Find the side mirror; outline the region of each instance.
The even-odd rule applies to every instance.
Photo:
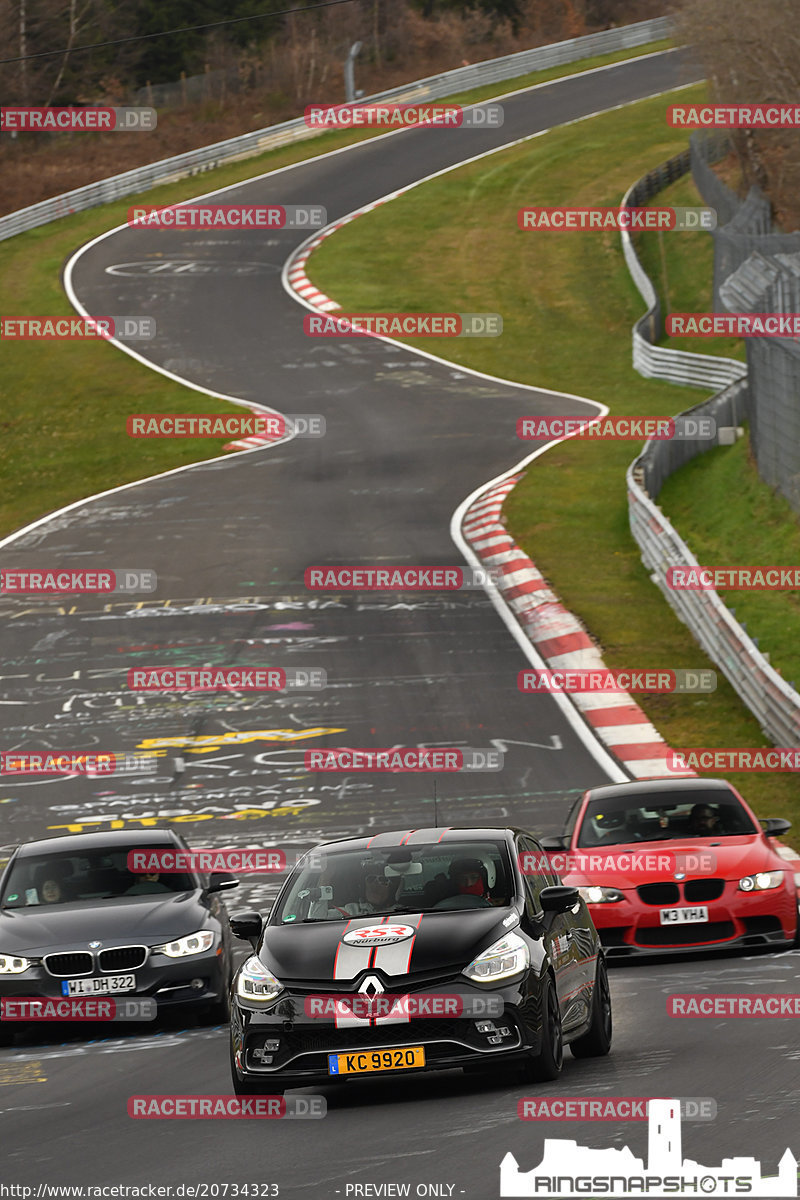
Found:
[[[791,822],[782,818],[772,818],[766,819],[761,822],[764,828],[764,832],[767,837],[776,837],[787,832],[791,827]]]
[[[239,878],[228,872],[216,872],[211,874],[208,886],[206,890],[209,894],[233,889],[239,886]]]
[[[539,895],[539,901],[544,912],[564,913],[574,907],[579,900],[579,890],[575,887],[564,885],[545,887]]]
[[[561,835],[555,835],[539,838],[539,843],[544,850],[564,850],[568,848],[567,839]]]
[[[261,915],[254,911],[244,911],[230,916],[230,925],[232,933],[240,940],[253,942],[260,936],[263,924]]]

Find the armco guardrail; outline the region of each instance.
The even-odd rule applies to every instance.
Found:
[[[746,364],[724,357],[694,353],[656,345],[663,332],[663,318],[658,296],[635,251],[630,233],[626,230],[621,232],[623,253],[631,275],[647,307],[646,313],[633,325],[633,367],[645,377],[662,379],[679,384],[716,390],[746,376]],[[620,205],[633,207],[644,204],[656,193],[689,171],[690,155],[688,149],[662,164],[634,183],[624,195]]]
[[[75,212],[87,209],[232,162],[262,153],[288,143],[319,135],[319,131],[307,127],[303,118],[297,118],[128,171],[38,203],[0,218],[0,241]],[[669,18],[662,17],[520,52],[426,78],[359,100],[361,104],[390,100],[400,102],[431,101],[474,88],[500,82],[588,57],[632,48],[669,36],[671,29]]]
[[[682,465],[717,443],[650,440],[626,472],[630,530],[639,546],[643,562],[670,605],[756,717],[765,735],[777,746],[794,746],[800,734],[800,694],[776,672],[714,590],[672,590],[666,582],[669,567],[698,567],[698,561],[654,501],[667,477]],[[748,388],[745,368],[732,360],[717,360],[741,368],[738,378],[728,382],[724,390],[681,414],[685,416],[713,416],[719,429],[738,426],[744,414]],[[626,261],[649,310],[634,328],[634,362],[636,366],[636,332],[644,320],[660,321],[657,296],[635,253],[629,235],[622,233]],[[659,348],[659,355],[680,355],[681,363],[672,365],[679,376],[675,381],[702,386],[709,382],[708,356]],[[660,171],[665,184],[671,181],[676,167],[666,170],[662,166],[644,178],[654,184]],[[637,201],[658,189],[648,191],[636,191],[637,184],[626,194],[625,203],[633,194]],[[670,374],[658,374],[662,378],[677,378]]]

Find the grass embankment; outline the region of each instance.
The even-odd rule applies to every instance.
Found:
[[[631,367],[631,327],[643,307],[625,266],[618,235],[611,233],[544,234],[519,231],[515,216],[521,205],[615,205],[633,180],[683,148],[685,136],[665,125],[666,95],[557,130],[433,180],[344,228],[321,246],[309,264],[314,283],[350,310],[497,311],[504,315],[502,338],[457,342],[424,338],[418,345],[475,369],[596,399],[608,405],[614,415],[674,414],[702,399],[704,392],[640,378]],[[648,577],[628,528],[625,470],[637,451],[635,442],[571,442],[557,446],[537,460],[505,505],[509,528],[566,603],[586,623],[611,667],[694,667],[711,665]],[[714,695],[639,697],[642,706],[672,746],[757,746],[765,743],[757,723],[719,672]],[[687,312],[709,310],[712,246],[707,234],[682,233],[657,236],[645,247],[645,255],[665,256],[671,303]],[[800,820],[800,804],[791,775],[729,775],[762,813]],[[740,347],[698,339],[682,348],[743,354]],[[750,521],[739,529],[742,539],[752,538],[749,556],[741,546],[737,561],[755,559],[757,527]],[[688,181],[676,185],[675,202],[700,204]],[[523,456],[524,448],[509,436],[509,465]],[[689,103],[704,98],[699,86],[682,93]],[[492,264],[489,272],[476,271],[476,264]]]
[[[165,470],[218,455],[227,439],[134,440],[125,435],[126,416],[138,412],[209,413],[243,411],[238,407],[216,401],[162,377],[111,346],[100,343],[11,341],[0,342],[3,399],[0,416],[0,537],[45,514],[81,497]],[[0,243],[0,263],[5,315],[68,315],[72,312],[59,282],[60,267],[75,248],[126,220],[128,208],[140,200],[148,204],[174,203],[385,132],[385,131],[332,132],[185,180],[69,217]],[[666,48],[671,43],[664,41],[612,55],[604,55],[455,96],[452,101],[474,101],[539,82]]]

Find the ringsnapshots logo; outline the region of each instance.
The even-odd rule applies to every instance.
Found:
[[[527,1171],[522,1171],[514,1155],[507,1152],[500,1165],[500,1196],[506,1198],[532,1197],[569,1198],[602,1196],[608,1200],[625,1200],[632,1196],[645,1196],[660,1200],[670,1197],[712,1195],[720,1196],[741,1195],[767,1198],[798,1197],[797,1160],[788,1148],[780,1159],[777,1175],[768,1177],[763,1174],[760,1162],[752,1156],[724,1158],[720,1167],[707,1167],[694,1160],[682,1158],[681,1101],[677,1098],[649,1100],[647,1161],[634,1156],[628,1147],[592,1148],[578,1145],[574,1139],[546,1139],[540,1163]]]
[[[258,692],[317,691],[327,687],[327,672],[322,668],[275,668],[241,667],[217,668],[135,667],[127,671],[127,686],[131,691],[169,693],[230,691],[235,692]]]
[[[738,773],[743,772],[791,772],[800,771],[800,748],[709,748],[695,747],[684,749],[670,749],[667,754],[665,764],[668,771],[684,773],[688,770]]]
[[[383,103],[364,105],[347,104],[339,105],[311,105],[306,107],[304,114],[305,123],[310,128],[320,130],[328,129],[379,128],[395,129],[420,127],[433,128],[500,128],[504,122],[504,107],[497,103],[483,104],[465,108],[457,104],[441,105],[421,104]]]
[[[37,106],[3,106],[0,110],[0,130],[7,132],[68,132],[153,131],[157,125],[157,110],[151,107],[133,106],[100,107],[96,106],[81,108]]]
[[[20,996],[0,998],[0,1021],[11,1022],[62,1022],[69,1021],[98,1022],[103,1021],[132,1022],[153,1021],[157,1015],[157,1001],[152,998],[117,998],[107,995],[71,996],[66,991],[62,997],[28,997]],[[91,993],[96,983],[98,992],[105,991],[108,985],[108,979],[90,979],[81,981],[87,985],[87,991]],[[12,963],[23,961],[0,955],[0,966],[5,957]],[[63,981],[62,988],[69,988],[69,981]]]
[[[494,772],[503,770],[504,753],[492,748],[438,748],[396,747],[382,749],[366,748],[336,747],[304,751],[304,765],[307,771],[330,772],[422,773],[431,772]]]
[[[100,595],[151,593],[157,590],[156,572],[148,569],[33,569],[0,569],[0,594],[33,595],[37,594]]]
[[[285,437],[316,438],[323,437],[326,432],[326,419],[320,414],[162,414],[131,414],[125,423],[128,436],[137,438],[220,437],[256,437],[279,440]]]
[[[436,566],[370,567],[372,566],[312,566],[305,569],[304,582],[307,590],[336,591],[453,591],[483,588],[490,584],[498,585],[502,581],[503,573],[499,568],[471,568]]]
[[[161,1095],[132,1095],[127,1102],[128,1117],[139,1119],[219,1119],[223,1120],[252,1119],[320,1119],[326,1115],[327,1105],[325,1097],[316,1095],[288,1096],[276,1095],[232,1096],[228,1094],[186,1095]]]
[[[305,229],[311,230],[324,227],[327,223],[327,210],[321,205],[203,205],[195,203],[164,206],[145,205],[128,208],[127,224],[131,227],[174,229],[178,228],[254,230]]]
[[[652,1097],[533,1097],[525,1096],[518,1101],[518,1116],[521,1120],[546,1121],[578,1120],[583,1121],[645,1121],[649,1119]],[[679,1099],[681,1118],[685,1120],[706,1122],[715,1120],[717,1116],[717,1102],[711,1097],[688,1097]]]
[[[137,341],[150,340],[156,336],[156,323],[154,318],[149,316],[76,316],[68,317],[44,315],[32,316],[8,316],[0,316],[0,340],[98,340]]]
[[[717,676],[713,670],[663,669],[611,669],[578,668],[561,670],[549,669],[527,669],[519,672],[517,678],[518,691],[525,693],[555,692],[560,693],[660,693],[710,693],[717,689]]]
[[[580,230],[589,232],[614,231],[709,231],[717,227],[717,215],[714,209],[706,207],[568,207],[526,206],[517,211],[517,224],[521,230],[552,231],[559,232]]]
[[[303,328],[306,335],[312,337],[398,337],[402,336],[425,337],[499,337],[503,330],[503,317],[496,313],[433,313],[386,312],[382,313],[342,313],[304,316]]]
[[[716,439],[716,420],[711,417],[606,417],[589,419],[576,417],[550,416],[530,416],[517,419],[516,427],[517,437],[523,440],[548,440],[567,438],[594,441],[612,440],[637,441],[646,440],[707,441]]]

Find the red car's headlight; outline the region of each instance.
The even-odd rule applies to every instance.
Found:
[[[581,887],[578,889],[582,899],[589,904],[593,904],[614,903],[622,901],[624,897],[623,893],[617,888],[592,885],[593,886]]]
[[[780,888],[783,884],[785,872],[781,870],[762,872],[740,878],[738,889],[747,892],[769,890]]]

